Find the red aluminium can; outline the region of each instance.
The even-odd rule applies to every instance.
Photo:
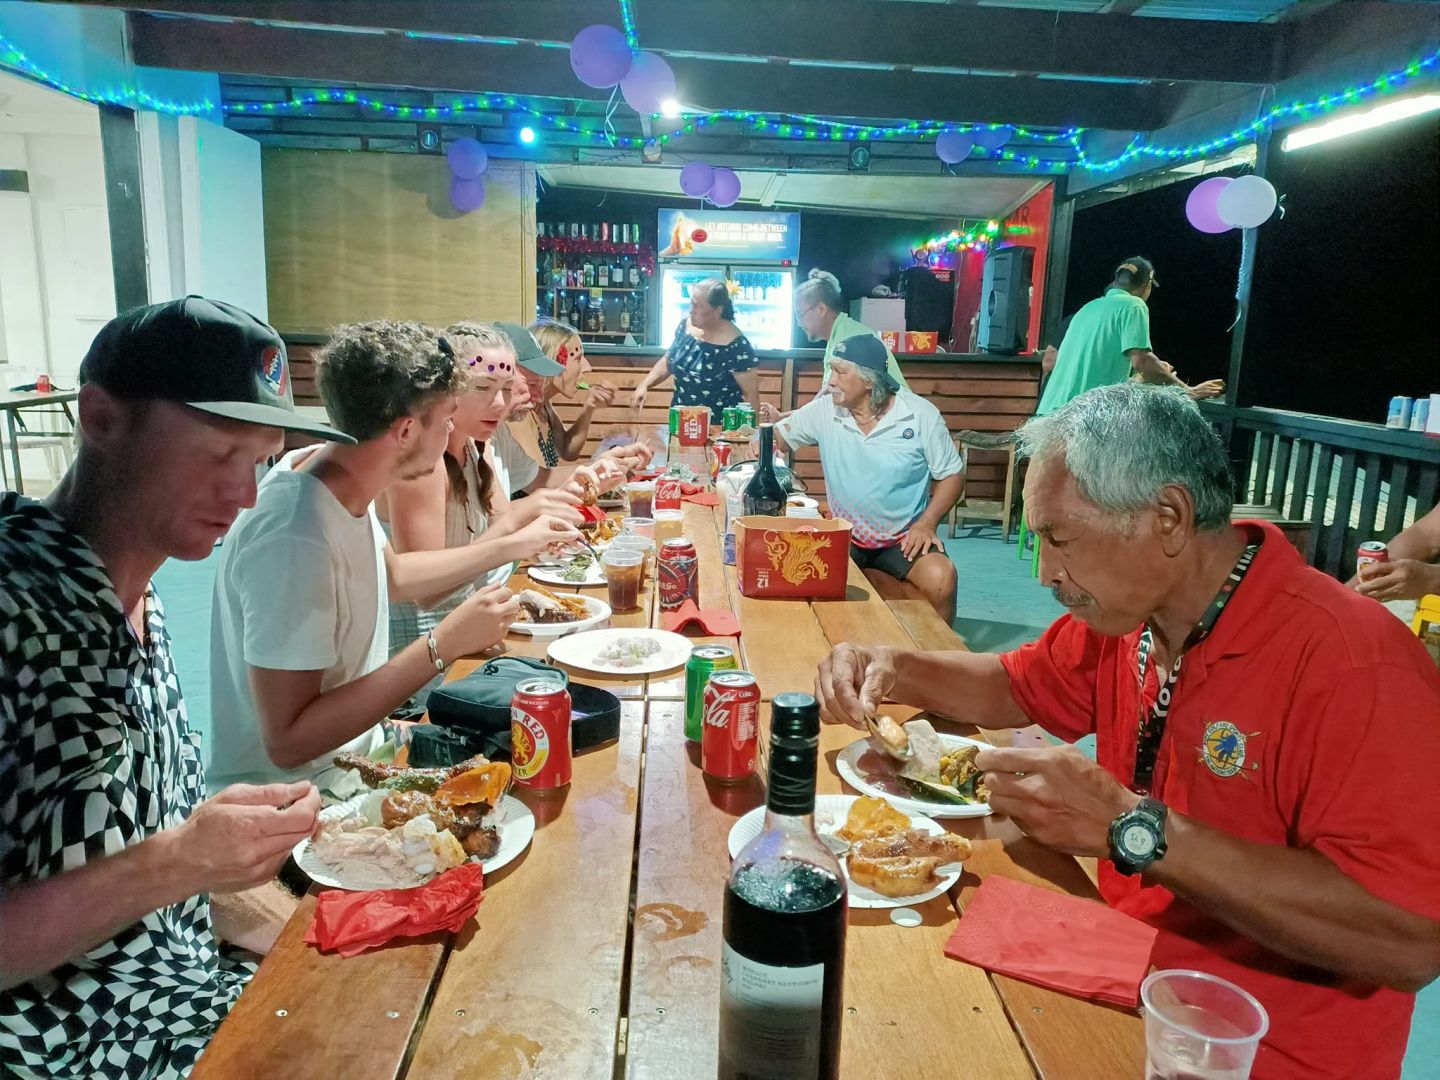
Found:
[[[710,677],[704,693],[702,709],[701,763],[704,774],[723,783],[741,782],[754,774],[757,765],[758,717],[761,693],[754,675],[742,670],[716,671]]]
[[[512,765],[514,782],[519,786],[539,792],[564,788],[570,784],[572,777],[571,699],[564,684],[552,678],[541,677],[517,683],[512,699]]]
[[[696,549],[689,537],[668,538],[662,543],[658,557],[659,604],[663,611],[675,611],[689,598],[699,605],[698,558]]]
[[[655,492],[653,504],[653,509],[657,510],[666,509],[680,509],[683,490],[680,477],[665,475],[657,478],[655,482]]]
[[[731,460],[732,446],[727,442],[716,442],[712,448],[713,455],[711,469],[711,477],[713,481],[721,470],[729,466]]]
[[[1361,572],[1367,565],[1388,562],[1388,547],[1383,541],[1371,540],[1361,544],[1357,552],[1356,565],[1357,574]]]

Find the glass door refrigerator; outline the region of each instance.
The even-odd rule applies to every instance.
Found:
[[[690,287],[708,277],[729,280],[737,325],[757,349],[788,350],[792,342],[794,276],[799,244],[799,215],[794,213],[664,209],[659,212],[659,273],[661,277],[661,312],[656,343],[668,346],[680,321],[688,316]]]

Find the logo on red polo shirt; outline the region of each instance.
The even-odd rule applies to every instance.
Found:
[[[1214,721],[1205,726],[1199,751],[1201,760],[1211,772],[1220,777],[1229,777],[1242,773],[1246,766],[1246,754],[1249,740],[1259,736],[1261,732],[1253,732],[1248,735],[1240,731],[1236,725],[1228,721]],[[1258,769],[1258,764],[1251,762],[1250,769]]]

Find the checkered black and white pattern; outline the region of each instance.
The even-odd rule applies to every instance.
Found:
[[[146,599],[147,642],[137,643],[102,563],[88,545],[42,505],[7,492],[0,496],[0,889],[58,874],[179,825],[205,796],[199,736],[188,727],[159,600],[151,592]],[[222,958],[212,931],[208,897],[198,896],[150,914],[72,964],[0,994],[0,1074],[27,1077],[163,1078],[184,1076],[241,991],[252,970]]]

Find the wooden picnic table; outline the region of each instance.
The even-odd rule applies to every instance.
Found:
[[[367,1079],[531,1077],[687,1080],[716,1074],[722,908],[728,865],[727,836],[737,818],[765,801],[761,780],[726,787],[707,780],[683,731],[683,674],[614,679],[573,671],[580,680],[612,690],[623,700],[620,739],[576,757],[572,786],[558,797],[516,792],[537,814],[537,832],[527,853],[488,879],[477,918],[460,933],[402,941],[349,960],[320,954],[302,943],[315,903],[307,897],[194,1070],[199,1080],[270,1075]],[[1032,842],[1000,815],[943,822],[972,840],[974,851],[952,893],[916,906],[922,924],[901,928],[882,910],[851,910],[847,938],[842,1075],[856,1077],[954,1075],[1082,1080],[1143,1074],[1143,1024],[1134,1012],[1069,997],[946,958],[942,949],[979,882],[995,874],[1091,899],[1099,896],[1083,865]],[[841,641],[943,650],[965,646],[914,591],[888,578],[869,579],[852,562],[843,601],[761,600],[739,596],[734,571],[719,560],[719,510],[688,504],[685,523],[701,557],[702,607],[728,606],[740,617],[741,638],[688,637],[733,644],[769,700],[776,692],[811,689],[818,662]],[[858,732],[827,724],[822,730],[818,793],[845,793],[833,762]],[[661,625],[653,590],[647,586],[639,612],[613,617],[614,626]],[[500,650],[543,658],[546,642],[511,633]],[[456,663],[450,677],[462,677],[484,660]],[[888,709],[902,721],[916,710]],[[941,730],[971,731],[936,720]]]

